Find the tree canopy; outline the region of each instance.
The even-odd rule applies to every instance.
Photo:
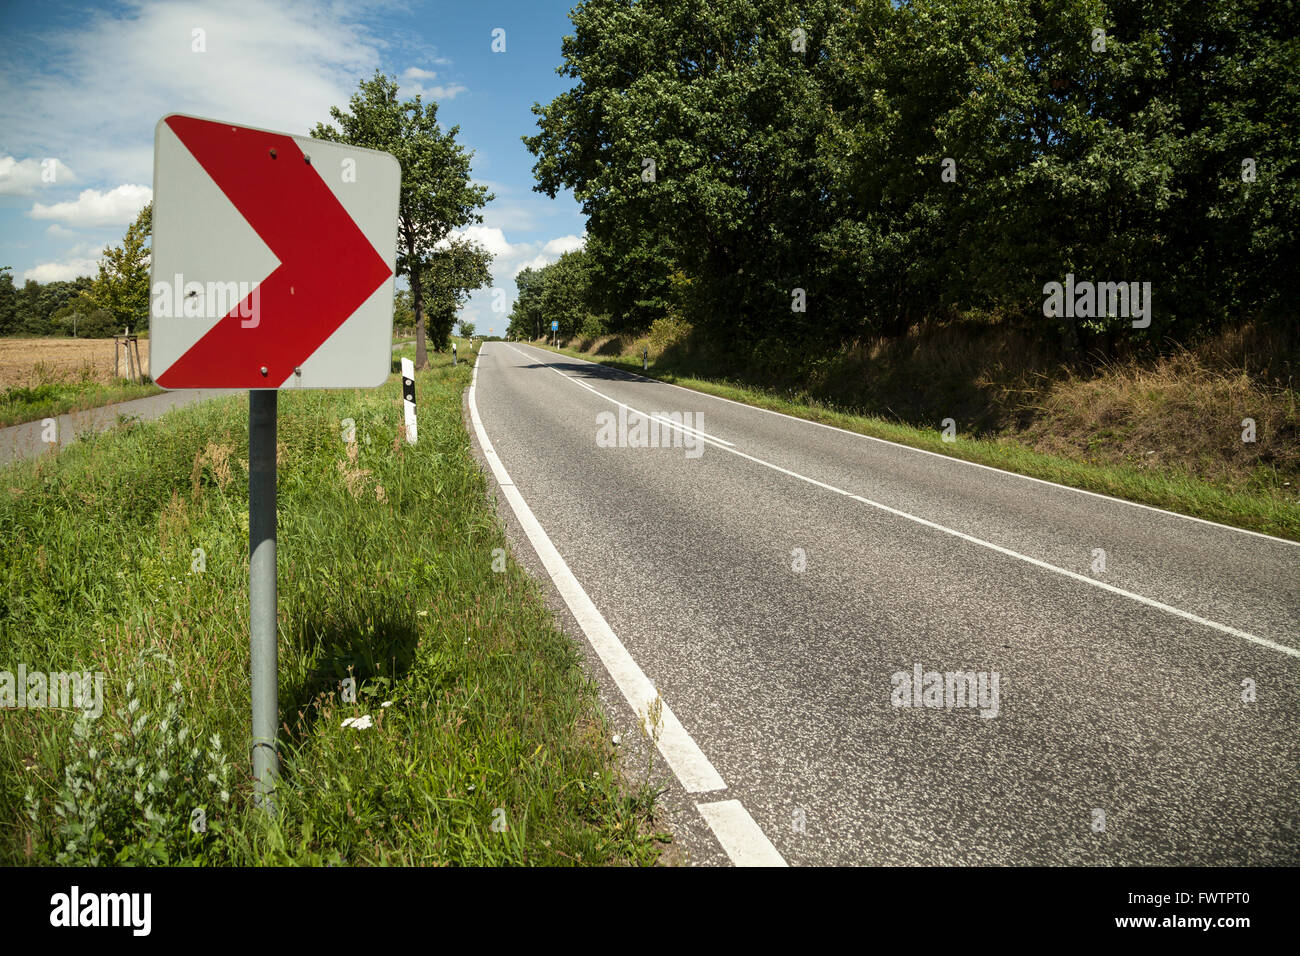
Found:
[[[99,263],[97,277],[81,297],[79,304],[92,316],[97,312],[105,313],[110,319],[112,334],[131,326],[139,331],[148,324],[150,312],[152,205],[151,201],[140,212],[127,230],[122,245],[105,247]]]
[[[591,312],[590,303],[596,298],[595,289],[599,284],[597,267],[591,255],[585,249],[566,252],[555,262],[540,268],[525,268],[515,278],[518,295],[509,319],[507,334],[517,337],[529,339],[550,334],[552,321],[559,323],[558,333],[562,336],[584,335],[594,337],[608,330],[607,317]]]
[[[456,237],[432,252],[426,266],[420,287],[427,291],[429,331],[437,350],[446,351],[450,346],[450,336],[459,309],[472,290],[483,287],[491,282],[489,267],[493,256],[479,244]]]
[[[424,278],[429,267],[445,279],[452,275],[445,260],[440,266],[431,266],[431,260],[440,255],[439,246],[451,231],[482,220],[478,210],[494,198],[487,188],[473,183],[471,176],[472,153],[456,142],[459,126],[443,130],[437,121],[437,102],[423,103],[419,94],[413,100],[399,101],[397,80],[377,70],[373,77],[361,81],[358,92],[351,97],[348,110],[333,106],[329,112],[337,126],[321,123],[311,132],[314,138],[387,151],[400,161],[401,181],[398,223],[398,272],[410,281],[417,334],[417,368],[427,365],[425,333],[426,304]],[[478,274],[463,254],[450,260],[469,268],[467,282]],[[435,290],[438,308],[445,308],[447,289]],[[445,335],[435,343],[445,349]]]
[[[1157,309],[1152,327],[1133,335],[1183,340],[1244,314],[1292,302],[1300,215],[1300,43],[1295,2],[1187,0],[882,0],[584,0],[572,11],[573,34],[563,39],[564,73],[576,84],[548,104],[534,106],[539,131],[524,141],[535,156],[536,188],[552,196],[571,188],[588,218],[588,257],[601,277],[588,287],[586,308],[607,315],[612,328],[637,328],[674,309],[705,332],[758,344],[799,339],[829,347],[868,334],[900,335],[925,316],[986,309],[1042,319],[1044,284],[1069,274],[1102,281],[1151,281]],[[521,285],[520,316],[538,307]]]

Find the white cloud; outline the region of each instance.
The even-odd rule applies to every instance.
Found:
[[[98,256],[102,254],[106,244],[90,242],[83,242],[75,245],[68,249],[64,254],[65,260],[70,259],[83,258],[90,255]]]
[[[514,248],[506,238],[501,228],[475,224],[460,230],[453,231],[448,238],[464,239],[481,245],[496,258],[510,257]],[[439,245],[446,245],[445,241]]]
[[[543,246],[543,253],[557,257],[568,252],[575,251],[584,247],[586,241],[585,236],[569,235],[550,240]]]
[[[517,264],[511,272],[511,279],[515,278],[518,274],[526,269],[540,269],[553,261],[544,255],[540,254],[531,259]]]
[[[492,205],[485,214],[485,219],[490,219],[493,224],[512,232],[537,232],[545,216],[539,216],[539,211],[543,208],[540,203],[532,204],[532,208],[516,201],[507,204],[499,201]]]
[[[23,279],[34,279],[39,282],[66,281],[81,276],[97,277],[99,258],[104,248],[103,244],[88,241],[75,244],[65,251],[61,260],[41,263],[23,273]]]
[[[420,96],[425,100],[440,103],[452,100],[458,95],[468,91],[468,87],[461,84],[453,84],[449,86],[436,85],[431,87],[425,87],[419,84],[404,84],[399,87],[399,92],[403,99]]]
[[[44,234],[54,239],[64,239],[77,237],[78,233],[73,230],[67,229],[57,223],[49,225]]]
[[[435,71],[431,71],[416,67],[409,67],[399,76],[399,94],[404,98],[418,95],[441,102],[453,99],[461,93],[469,91],[467,86],[455,83],[448,85],[427,85],[429,81],[436,79],[438,75]]]
[[[564,253],[582,248],[585,244],[585,236],[568,235],[541,242],[510,243],[501,227],[477,224],[452,232],[451,236],[472,241],[481,245],[494,256],[491,268],[495,285],[503,285],[502,278],[512,279],[525,268],[538,268],[555,261]]]
[[[90,181],[149,182],[154,127],[163,114],[179,112],[241,122],[246,125],[305,134],[319,121],[329,121],[330,106],[345,106],[360,77],[371,75],[380,62],[379,45],[363,22],[375,4],[358,0],[346,4],[320,0],[235,0],[217,5],[181,0],[129,0],[125,4],[79,15],[80,29],[64,24],[37,38],[40,60],[12,58],[0,75],[0,126],[12,147],[26,146],[32,155],[47,150],[63,157]],[[206,52],[192,51],[194,29],[205,30]]]
[[[90,189],[82,191],[76,200],[47,205],[37,202],[29,213],[32,218],[58,220],[80,226],[96,226],[129,224],[152,197],[152,190],[147,186],[124,184],[106,192]]]
[[[533,233],[553,231],[557,226],[562,227],[581,217],[573,214],[565,214],[577,203],[572,203],[570,194],[564,195],[569,202],[559,202],[538,194],[526,186],[522,189],[501,181],[476,177],[473,181],[474,185],[486,188],[494,195],[493,201],[483,212],[485,223],[497,226],[509,233]]]
[[[75,181],[75,177],[71,170],[58,158],[48,158],[41,160],[30,158],[19,161],[12,156],[0,156],[0,195],[31,195],[44,186],[57,185]]]
[[[41,263],[24,272],[24,280],[33,279],[41,283],[56,281],[67,281],[82,276],[98,276],[98,260],[87,258],[74,258],[59,262]]]

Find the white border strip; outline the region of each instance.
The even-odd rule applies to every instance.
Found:
[[[680,389],[702,396],[744,408],[839,432],[855,437],[930,456],[1069,491],[1206,525],[1211,527],[1253,536],[1272,542],[1300,547],[1300,542],[1172,511],[1165,509],[1004,469],[858,432],[825,423],[730,399],[663,380],[620,369],[611,369],[641,380]],[[548,353],[605,368],[611,367],[557,351]]]
[[[467,400],[475,432],[495,477],[543,564],[583,631],[634,712],[645,725],[647,707],[659,694],[627,651],[574,576],[510,478],[486,434],[475,402],[480,351],[475,363]],[[736,866],[784,866],[788,865],[738,799],[695,805],[731,861]],[[726,789],[726,784],[666,703],[662,703],[661,732],[656,745],[687,792],[696,793]]]
[[[578,581],[511,480],[486,434],[478,412],[475,398],[478,368],[476,361],[468,396],[468,403],[475,432],[496,480],[551,578],[588,639],[629,704],[648,731],[647,710],[659,695],[656,689],[617,637]],[[673,713],[667,703],[663,703],[658,748],[688,793],[698,793],[726,789],[726,783]]]
[[[1300,658],[1300,650],[1194,614],[1144,596],[1051,564],[1010,549],[869,499],[835,486],[825,483],[740,451],[733,446],[725,446],[716,440],[700,436],[700,439],[732,454],[773,470],[929,528],[1022,561],[1034,566],[1135,601],[1172,615],[1293,657]],[[622,404],[586,384],[562,372],[548,363],[546,367],[558,375],[615,404]]]
[[[696,804],[697,809],[712,829],[723,848],[737,867],[784,867],[789,866],[739,800],[727,800],[717,802]]]

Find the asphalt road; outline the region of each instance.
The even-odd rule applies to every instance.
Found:
[[[468,400],[517,553],[547,584],[589,657],[614,721],[632,727],[651,684],[672,716],[659,747],[675,774],[670,798],[699,812],[682,823],[691,861],[814,864],[1289,864],[1300,862],[1300,545],[1080,492],[750,408],[514,343],[487,343]],[[635,447],[637,413],[685,413],[675,447]],[[633,431],[620,448],[616,431],[620,405]]]

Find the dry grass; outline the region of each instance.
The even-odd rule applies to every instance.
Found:
[[[801,371],[792,355],[781,379],[752,374],[743,360],[707,343],[675,339],[657,350],[649,334],[571,340],[567,345],[599,360],[614,357],[639,369],[644,344],[660,373],[733,381],[767,388],[788,399],[934,431],[952,417],[960,435],[1010,440],[1027,449],[1091,465],[1182,471],[1224,489],[1250,491],[1269,486],[1293,497],[1300,484],[1300,422],[1294,376],[1300,369],[1300,330],[1248,322],[1200,344],[1195,350],[1172,349],[1165,355],[1105,362],[1095,355],[1071,368],[1058,338],[1042,327],[1010,324],[988,316],[982,320],[931,322],[912,328],[905,337],[865,339]],[[1246,418],[1254,421],[1255,441],[1242,441]]]
[[[1295,391],[1263,382],[1244,371],[1217,369],[1196,353],[1182,352],[1147,365],[1130,362],[1106,368],[1097,377],[1071,377],[1053,384],[1036,400],[1034,421],[1016,437],[1039,450],[1070,457],[1154,467],[1176,463],[1202,478],[1232,487],[1258,479],[1260,470],[1289,477],[1300,475],[1300,428]],[[1254,422],[1254,441],[1242,440],[1247,419]]]
[[[124,377],[124,369],[114,374],[114,339],[34,338],[2,338],[0,342],[0,388],[19,386],[34,387],[43,384],[70,384],[88,382],[111,384],[117,377]],[[138,345],[145,374],[149,372],[149,340],[140,338]]]

